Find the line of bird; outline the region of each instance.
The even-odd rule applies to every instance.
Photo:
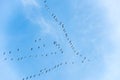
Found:
[[[58,68],[63,66],[64,65],[68,65],[72,64],[72,65],[76,62],[72,61],[70,62],[64,61],[66,62],[62,62],[55,65],[50,68],[46,68],[40,69],[38,73],[24,77],[23,79],[22,77],[22,80],[26,80],[34,78],[39,77],[44,74],[46,74],[56,69],[58,69]]]
[[[64,53],[62,48],[61,48],[60,44],[57,43],[57,41],[55,41],[52,43],[56,46],[54,47],[57,47],[59,51],[63,54]]]
[[[86,56],[85,58],[81,53],[80,55],[80,53],[73,44],[71,39],[69,37],[67,32],[65,28],[65,24],[61,21],[59,20],[55,13],[54,14],[48,5],[47,6],[47,1],[45,0],[43,0],[44,5],[45,9],[49,12],[50,15],[55,21],[60,27],[61,25],[62,30],[67,41],[70,46],[70,47],[73,51],[75,54],[76,55],[82,57],[84,57],[84,59],[87,59],[87,61],[91,61],[89,59],[88,60]]]
[[[32,54],[25,56],[23,56],[15,58],[11,57],[12,58],[8,57],[10,58],[5,57],[3,60],[4,61],[10,60],[11,61],[17,61],[15,60],[19,61],[30,58],[35,58],[46,57],[54,55],[57,55],[59,53],[55,52],[50,52],[52,53],[47,54],[49,53],[45,54],[46,53],[42,54],[38,54],[30,55]]]
[[[12,54],[14,52],[10,50],[11,51],[5,52],[3,52],[3,54],[4,56],[8,54]],[[40,49],[41,47],[45,47],[45,44],[41,44],[43,45],[37,46],[37,49]],[[41,38],[34,40],[35,43],[38,43],[36,42],[41,41]],[[17,48],[16,51],[19,52],[22,50],[19,48]],[[32,47],[27,50],[29,50],[33,51],[34,48]]]
[[[7,61],[8,60],[13,61],[18,60],[16,61],[21,61],[21,60],[29,58],[33,58],[46,57],[52,55],[56,55],[60,52],[57,53],[57,51],[53,51],[55,52],[51,52],[46,54],[45,53],[41,54],[29,54],[26,56],[22,56],[15,58],[11,57],[7,58],[9,57],[5,57],[2,61]],[[56,45],[55,48],[56,46],[59,50],[62,55],[63,53],[62,47],[61,49],[60,46]],[[40,46],[37,46],[37,49],[40,49]],[[32,52],[34,48],[30,48],[30,49]],[[55,44],[55,41],[53,41],[53,44]],[[42,46],[45,47],[45,44]],[[17,51],[20,51],[18,48]],[[11,54],[11,50],[9,53]],[[36,40],[35,41],[36,43]]]
[[[53,44],[58,48],[61,53],[63,53],[63,51],[60,45],[57,41],[54,41]],[[82,62],[83,64],[84,62],[87,58],[78,52],[74,55],[78,56],[78,55],[83,59]],[[90,61],[89,58],[88,61]]]

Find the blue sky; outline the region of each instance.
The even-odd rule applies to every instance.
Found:
[[[119,7],[120,1],[118,0],[63,0],[65,1],[57,0],[47,0],[46,4],[49,8],[49,12],[44,6],[44,0],[11,0],[13,1],[5,0],[1,0],[0,3],[0,80],[22,80],[24,77],[24,80],[30,80],[30,76],[32,76],[31,80],[120,80],[120,25],[119,20],[120,22],[120,5]],[[76,51],[80,53],[82,56],[81,58],[80,55],[75,55],[74,51],[70,46],[60,25],[57,25],[60,21],[64,23],[66,31],[74,46]],[[62,63],[66,62],[69,64],[65,65],[65,64],[60,67],[50,71],[46,75],[45,73],[38,77],[38,73],[40,73],[40,70],[45,68],[50,69],[55,65]],[[51,15],[53,13],[58,17],[58,22],[55,21]],[[53,44],[54,40],[60,45],[60,49]],[[88,58],[82,63],[84,57]],[[62,55],[60,50],[62,49],[64,53]],[[18,61],[18,58],[23,59]],[[71,64],[72,61],[75,64]],[[37,77],[32,77],[35,75]]]

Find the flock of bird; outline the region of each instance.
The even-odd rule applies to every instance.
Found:
[[[13,51],[3,52],[4,59],[1,61],[9,61],[7,60],[14,61],[21,61],[25,59],[27,59],[36,58],[34,59],[42,57],[44,58],[50,56],[59,54],[64,55],[65,53],[65,52],[62,47],[57,41],[53,41],[53,43],[52,43],[56,48],[59,52],[55,51],[52,51],[48,53],[41,53],[43,52],[39,53],[29,54],[28,55],[20,56],[13,58],[15,57],[9,57],[5,55],[11,55],[16,52]],[[46,10],[47,10],[50,15],[55,21],[62,29],[63,32],[68,44],[69,44],[70,47],[73,52],[76,56],[80,56],[82,59],[81,63],[84,63],[85,61],[89,61],[91,60],[87,59],[87,57],[82,55],[79,51],[78,52],[76,48],[73,44],[73,42],[70,38],[66,29],[65,28],[65,24],[61,21],[59,20],[55,13],[53,13],[49,7],[48,8],[47,1],[45,0],[43,0],[44,6]],[[41,76],[42,74],[46,74],[50,72],[56,70],[54,69],[58,69],[58,68],[63,66],[64,65],[75,64],[75,62],[73,61],[64,61],[66,62],[62,62],[55,65],[49,68],[46,68],[40,69],[38,73],[32,74],[22,78],[22,80],[26,80]],[[44,43],[45,44],[35,46],[27,49],[28,50],[32,52],[33,51],[37,49],[37,50],[41,50],[41,48],[46,48],[46,44]],[[40,38],[35,40],[34,39],[34,43],[36,43],[42,41],[42,39]],[[17,48],[16,51],[20,53],[21,53],[21,49],[19,48]]]
[[[64,65],[68,65],[66,64],[70,65],[68,64],[74,64],[73,60],[72,62],[62,62],[55,65],[49,68],[46,68],[40,69],[38,73],[34,74],[32,74],[23,78],[22,80],[27,80],[33,78],[38,77],[44,74],[46,74],[56,69],[58,69],[58,68],[63,66]]]
[[[4,59],[2,60],[5,61],[9,60],[12,61],[16,61],[14,60],[20,61],[25,59],[34,58],[46,57],[54,55],[57,55],[59,53],[56,51],[52,51],[48,53],[43,53],[43,52],[35,54],[28,54],[25,56],[20,56],[13,58],[15,57],[9,57],[11,56],[8,57],[7,55],[11,55],[16,52],[12,51],[9,51],[7,52],[3,52]],[[56,41],[53,41],[53,45],[55,45],[55,46],[59,51],[62,55],[64,53],[62,47],[61,49],[60,44],[57,44]],[[31,47],[31,48],[27,50],[31,51],[35,51],[33,50],[36,49],[41,50],[43,46],[45,49],[45,44],[42,45],[38,45],[40,46]],[[23,51],[19,48],[15,50],[18,52],[22,52]],[[35,40],[35,44],[37,41],[38,40]],[[41,40],[40,38],[39,40]]]
[[[47,1],[45,0],[43,0],[44,6],[45,8],[51,16],[60,27],[61,27],[65,37],[68,43],[75,54],[76,55],[81,57],[85,59],[83,60],[87,59],[87,61],[91,61],[88,59],[86,58],[88,57],[85,57],[81,54],[80,53],[73,44],[73,43],[69,36],[68,35],[66,28],[65,30],[65,25],[62,21],[61,22],[53,11],[52,13],[52,11],[47,4]]]

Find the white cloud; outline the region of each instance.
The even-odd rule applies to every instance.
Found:
[[[0,73],[1,77],[0,75],[0,80],[10,80],[8,79],[16,80],[21,79],[21,77],[18,72],[16,68],[15,70],[15,66],[14,68],[10,63],[6,62],[1,63],[3,62],[0,63],[0,70],[1,68]]]
[[[43,8],[40,6],[44,6],[39,4],[42,4],[40,3],[39,3],[35,0],[22,0],[23,8],[25,15],[26,18],[32,23],[37,24],[40,28],[40,32],[44,33],[43,34],[43,35],[47,35],[45,34],[52,36],[54,36],[56,39],[57,35],[55,29],[52,24],[51,22],[52,21],[47,19],[43,16],[45,15],[43,14],[41,9]]]
[[[107,22],[107,24],[108,24],[111,26],[107,27],[109,29],[105,31],[109,33],[106,35],[107,39],[110,43],[109,44],[113,47],[111,51],[112,52],[106,51],[109,53],[103,54],[106,68],[106,70],[104,74],[104,75],[101,80],[120,80],[120,68],[119,70],[120,66],[120,61],[119,63],[120,59],[120,22],[119,24],[120,18],[120,5],[119,7],[120,1],[116,0],[102,0],[101,3],[101,7],[103,7],[105,9],[106,13],[106,18],[105,18]]]
[[[119,55],[120,52],[118,51],[115,52],[114,50],[114,53],[109,55],[106,55],[105,58],[106,71],[104,75],[102,80],[119,80],[120,78],[120,71],[119,66],[120,68],[120,61],[119,63],[120,59],[120,56],[119,58],[120,54]]]
[[[55,25],[50,24],[49,20],[44,19],[46,18],[41,17],[35,22],[38,22],[36,23],[40,25],[38,26],[41,26],[43,34],[47,34],[53,36],[57,38],[57,34],[54,27],[53,26]]]
[[[22,0],[22,2],[24,6],[29,6],[27,5],[32,6],[39,7],[39,4],[35,1],[37,0]]]

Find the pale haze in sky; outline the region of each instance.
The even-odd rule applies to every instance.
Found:
[[[0,0],[0,80],[120,80],[120,0]]]

